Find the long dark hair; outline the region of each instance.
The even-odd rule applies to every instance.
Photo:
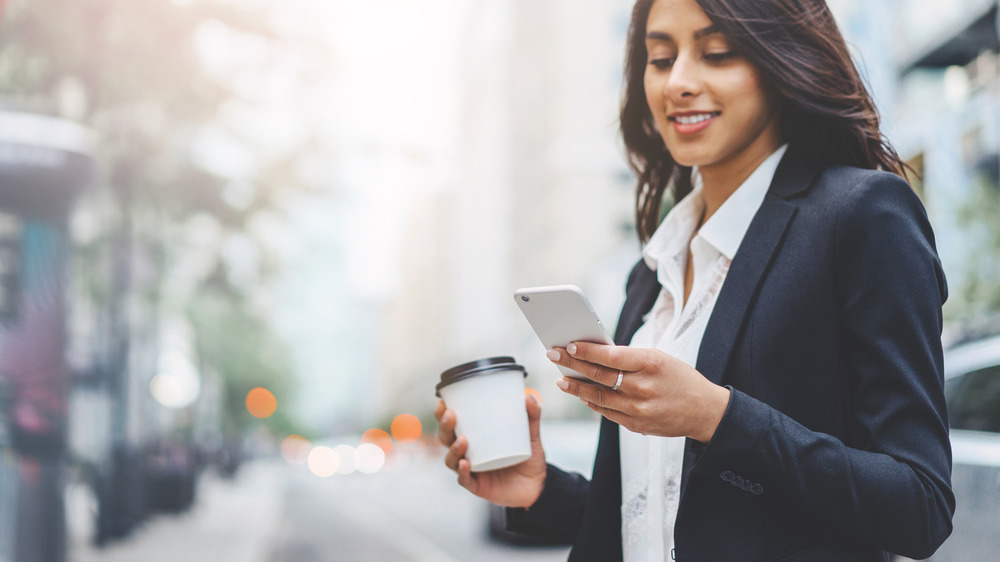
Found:
[[[780,129],[784,140],[802,156],[827,165],[843,164],[872,169],[880,169],[903,175],[905,165],[881,132],[878,112],[851,58],[844,40],[824,0],[696,0],[705,13],[738,52],[753,64],[780,103]],[[625,90],[620,116],[622,133],[630,165],[638,176],[636,227],[641,241],[646,242],[658,226],[664,192],[672,186],[674,199],[678,200],[691,191],[691,169],[677,164],[668,153],[648,107],[644,89],[644,76],[647,59],[645,37],[647,20],[654,0],[638,0],[634,6],[628,37],[625,70]]]

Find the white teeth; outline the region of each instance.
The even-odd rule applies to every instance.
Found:
[[[711,118],[716,115],[713,113],[707,113],[703,114],[684,116],[679,116],[675,117],[676,121],[682,124],[694,124],[702,122]]]

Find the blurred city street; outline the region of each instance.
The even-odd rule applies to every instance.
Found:
[[[541,431],[552,463],[588,475],[597,440],[596,414],[556,389],[558,374],[512,297],[519,287],[575,283],[586,293],[610,333],[624,302],[626,278],[642,252],[635,225],[638,181],[623,147],[619,124],[625,47],[634,0],[441,0],[368,2],[348,0],[0,0],[0,562],[61,562],[562,561],[568,548],[506,543],[487,532],[499,513],[458,486],[434,440],[435,387],[445,369],[481,358],[511,355],[527,372],[526,384],[545,404]],[[954,447],[955,531],[934,561],[991,559],[1000,546],[1000,216],[1000,0],[826,0],[877,104],[884,131],[911,172],[906,178],[925,206],[949,288],[942,343],[975,359],[946,360],[946,395]]]
[[[542,562],[565,560],[568,551],[566,547],[509,545],[491,541],[486,535],[487,505],[461,489],[438,456],[416,454],[396,460],[397,466],[372,475],[356,473],[320,479],[301,466],[292,466],[281,460],[263,460],[246,464],[231,481],[207,472],[199,481],[199,498],[187,514],[153,516],[127,538],[99,549],[80,533],[86,529],[85,503],[79,496],[68,500],[73,538],[68,558],[71,562],[173,562],[181,560],[243,562],[380,561],[447,562],[473,560],[489,562],[515,559]]]

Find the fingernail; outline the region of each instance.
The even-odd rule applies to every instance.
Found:
[[[569,387],[569,382],[564,379],[560,379],[556,381],[556,386],[560,389],[566,391]]]
[[[560,354],[557,350],[553,349],[549,349],[546,353],[547,358],[554,362],[558,361],[560,358]]]
[[[567,345],[566,349],[569,354],[574,355],[577,351],[577,347],[575,344],[571,343]]]

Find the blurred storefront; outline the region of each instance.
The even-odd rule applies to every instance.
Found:
[[[0,110],[0,389],[0,450],[0,561],[37,562],[59,562],[65,559],[65,535],[63,498],[70,371],[66,362],[67,318],[66,271],[70,245],[67,222],[76,197],[93,179],[92,140],[90,131],[75,123],[41,115]]]

